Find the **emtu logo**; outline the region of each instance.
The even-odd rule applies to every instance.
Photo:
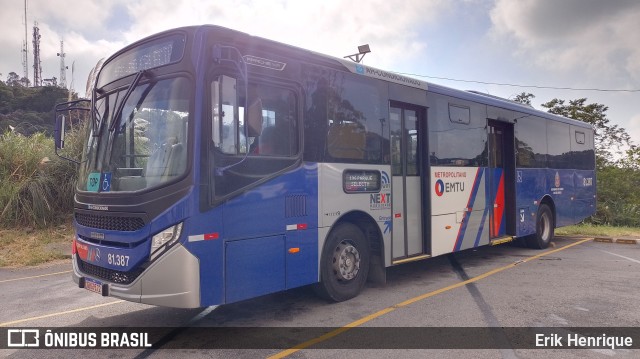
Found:
[[[444,193],[445,188],[444,183],[441,179],[440,179],[436,181],[435,186],[435,191],[437,196],[442,196]]]

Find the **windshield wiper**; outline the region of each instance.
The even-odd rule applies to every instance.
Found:
[[[129,86],[124,96],[120,102],[117,108],[109,128],[109,132],[111,133],[110,139],[107,146],[108,159],[107,163],[111,163],[111,159],[113,154],[113,145],[115,140],[116,134],[112,132],[120,126],[122,113],[124,109],[126,103],[131,95],[134,91],[138,85],[141,79],[145,76],[149,76],[151,74],[145,70],[140,70],[136,75],[133,81]],[[140,98],[138,104],[137,102],[136,108],[139,107],[142,102],[146,97],[150,90],[151,90],[152,86],[149,86],[143,93]]]
[[[125,94],[117,108],[111,123],[109,130],[111,132],[120,125],[120,118],[125,105],[128,99],[135,89],[142,78],[144,76],[147,74],[147,70],[142,70],[137,73],[135,78],[129,86]]]

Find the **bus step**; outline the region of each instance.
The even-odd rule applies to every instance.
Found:
[[[499,237],[491,240],[490,244],[493,245],[497,245],[513,241],[516,238],[513,236],[502,236],[504,237]]]
[[[411,262],[426,259],[431,257],[430,255],[424,254],[425,255],[420,255],[412,257],[395,260],[391,261],[393,265]]]

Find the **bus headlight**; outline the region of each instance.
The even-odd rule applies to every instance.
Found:
[[[183,223],[181,222],[158,233],[152,237],[151,250],[151,260],[155,259],[158,255],[171,246],[176,243],[180,236],[182,228]]]

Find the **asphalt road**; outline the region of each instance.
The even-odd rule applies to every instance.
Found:
[[[536,328],[562,327],[640,328],[640,244],[601,243],[573,238],[556,238],[549,250],[537,251],[511,245],[486,247],[389,268],[387,272],[387,284],[382,287],[368,286],[359,297],[343,303],[329,304],[316,297],[311,288],[301,288],[215,308],[185,310],[149,306],[101,297],[79,288],[71,281],[68,262],[28,269],[0,269],[0,328],[94,327],[164,327],[161,349],[64,349],[48,350],[8,349],[0,350],[0,357],[19,358],[62,358],[86,356],[93,358],[163,358],[167,357],[204,358],[270,357],[311,358],[420,358],[427,357],[450,358],[640,358],[640,349],[524,349],[511,345],[514,333],[502,328],[527,328],[535,335]],[[279,349],[203,349],[219,333],[191,328],[233,327],[240,344],[286,337]],[[492,346],[499,349],[459,349],[484,343],[485,339],[502,345]],[[420,349],[433,346],[452,349]],[[300,344],[300,349],[285,350]],[[230,348],[234,345],[226,343],[223,347]],[[237,330],[247,326],[250,330]],[[179,347],[190,349],[165,349]]]

